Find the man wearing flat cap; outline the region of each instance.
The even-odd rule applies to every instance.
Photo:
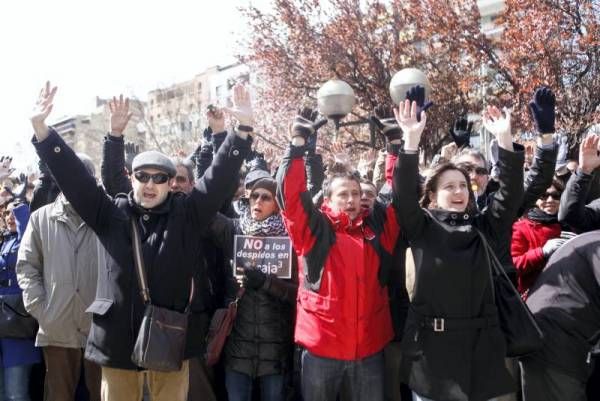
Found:
[[[120,401],[141,400],[145,375],[152,401],[182,401],[186,399],[189,384],[188,375],[188,360],[184,361],[182,369],[174,372],[143,371],[131,361],[131,356],[144,311],[144,305],[135,272],[130,225],[132,220],[137,224],[152,305],[182,312],[187,307],[192,277],[202,257],[197,245],[201,241],[202,229],[208,224],[229,195],[232,184],[238,182],[241,163],[250,150],[253,119],[249,96],[245,88],[241,86],[234,87],[234,108],[229,111],[239,122],[237,132],[230,134],[222,145],[211,166],[189,194],[169,192],[169,187],[176,171],[175,167],[168,157],[156,151],[140,153],[133,161],[131,178],[132,192],[112,199],[98,186],[72,151],[54,130],[46,125],[45,120],[51,110],[56,89],[47,84],[42,91],[31,120],[35,132],[34,145],[40,157],[48,166],[65,196],[84,221],[96,233],[106,252],[99,256],[98,282],[95,300],[87,310],[92,313],[92,324],[85,352],[86,358],[102,366],[101,396],[103,401]],[[127,110],[122,97],[111,102],[111,113]],[[122,121],[126,124],[131,114],[125,112]]]

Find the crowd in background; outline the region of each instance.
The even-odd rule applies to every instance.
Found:
[[[423,87],[412,87],[402,104],[377,108],[371,118],[385,141],[384,149],[365,151],[355,164],[343,144],[335,144],[329,158],[319,154],[318,130],[327,122],[310,108],[301,109],[289,128],[290,144],[281,156],[257,151],[250,94],[243,85],[234,86],[232,108],[210,107],[204,138],[192,155],[169,157],[157,151],[140,152],[122,136],[131,116],[128,101],[121,96],[110,101],[110,132],[105,136],[99,173],[88,156],[74,153],[46,122],[57,90],[46,84],[31,119],[35,135],[32,143],[40,158],[38,174],[27,177],[12,170],[10,156],[0,158],[2,229],[0,265],[0,298],[16,295],[39,327],[31,338],[16,338],[1,332],[11,323],[0,322],[0,400],[229,400],[563,400],[599,400],[595,369],[600,337],[600,231],[599,136],[589,135],[580,144],[578,158],[556,162],[560,143],[555,127],[555,96],[549,88],[539,88],[532,96],[530,111],[538,136],[533,154],[514,142],[509,110],[487,107],[482,114],[483,126],[494,135],[489,157],[470,143],[474,123],[460,116],[450,129],[449,142],[429,164],[420,164],[419,150],[428,117],[437,107],[426,99]],[[141,369],[130,358],[144,314],[144,302],[136,276],[129,222],[137,224],[152,303],[178,311],[190,310],[182,369],[168,372]],[[535,317],[545,337],[538,351],[510,359],[496,307],[489,253],[494,254]],[[232,266],[235,235],[290,238],[295,252],[291,279],[248,267]],[[207,335],[214,311],[236,301],[237,315],[217,365],[208,367],[205,357]],[[228,130],[226,115],[237,123]]]

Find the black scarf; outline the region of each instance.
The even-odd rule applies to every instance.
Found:
[[[527,213],[527,218],[535,222],[546,224],[551,224],[558,223],[557,215],[551,215],[546,213],[542,210],[538,208],[533,208]]]

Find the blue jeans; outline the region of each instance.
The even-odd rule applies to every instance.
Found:
[[[344,385],[348,387],[342,390],[344,394],[349,396],[352,401],[384,401],[384,364],[383,351],[364,359],[348,361],[319,357],[305,350],[302,354],[301,367],[301,384],[303,399],[313,401],[336,401],[341,392]]]
[[[7,368],[0,368],[0,401],[30,401],[29,392],[29,381],[32,365],[19,365]]]
[[[226,387],[229,401],[251,401],[252,397],[253,378],[243,373],[227,369],[225,375]],[[285,401],[284,384],[284,375],[266,375],[255,379],[259,381],[261,397],[262,401]]]

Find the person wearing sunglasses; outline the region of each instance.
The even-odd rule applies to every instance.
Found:
[[[145,371],[132,362],[131,355],[144,313],[144,302],[139,290],[135,274],[131,232],[132,222],[139,232],[143,257],[152,304],[181,312],[186,310],[190,293],[190,283],[195,272],[203,262],[203,255],[199,247],[204,231],[230,193],[230,188],[239,180],[239,171],[243,160],[250,150],[254,119],[248,91],[241,85],[234,86],[233,106],[229,111],[239,122],[237,130],[228,135],[210,167],[189,195],[170,192],[171,181],[176,174],[176,168],[168,157],[160,152],[150,151],[137,154],[132,163],[131,192],[111,198],[99,187],[72,150],[56,132],[44,122],[52,110],[56,89],[48,81],[40,94],[31,119],[35,135],[33,143],[39,156],[47,165],[66,198],[83,220],[97,235],[105,250],[99,257],[98,277],[96,299],[87,310],[93,315],[85,353],[85,358],[101,365],[102,401],[126,401],[142,398],[144,377],[148,378],[150,396],[153,401],[182,401],[187,399],[189,383],[189,354],[187,349],[180,370],[168,372],[149,370]],[[124,106],[127,100],[114,99],[111,107],[122,116],[121,123],[125,124],[131,115]],[[191,335],[205,337],[200,333],[191,329],[187,331],[188,343]]]
[[[517,288],[525,299],[529,290],[545,266],[547,261],[556,250],[569,239],[569,234],[561,236],[562,228],[558,221],[558,213],[561,195],[564,189],[563,183],[555,178],[552,184],[539,198],[536,202],[536,206],[528,211],[526,215],[514,224],[511,245],[511,253],[514,264],[517,270]]]
[[[292,369],[290,350],[293,344],[293,308],[295,304],[298,286],[297,281],[297,265],[292,263],[292,279],[282,279],[273,274],[266,273],[254,268],[240,268],[241,278],[245,290],[238,304],[237,316],[233,328],[223,351],[226,387],[229,401],[244,401],[252,398],[253,386],[259,386],[262,401],[282,401],[286,399],[285,384]],[[248,203],[240,203],[240,218],[231,219],[219,214],[210,226],[210,235],[224,251],[228,260],[233,258],[234,237],[236,234],[262,237],[269,236],[288,236],[276,199],[277,183],[270,177],[257,179],[249,190]]]

